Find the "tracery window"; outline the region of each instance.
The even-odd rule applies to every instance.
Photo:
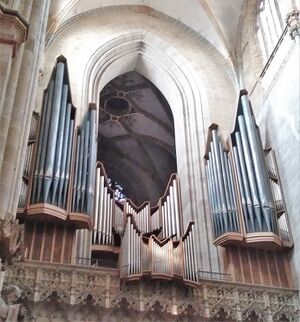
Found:
[[[287,15],[292,9],[296,7],[295,0],[260,0],[258,4],[257,34],[259,44],[261,49],[263,61],[264,65],[266,63],[273,51],[277,43],[285,29],[285,19]]]
[[[109,184],[109,185],[112,189],[114,192],[114,199],[119,202],[121,203],[125,202],[126,198],[126,196],[123,190],[123,188],[117,181],[113,180],[110,178],[108,178]]]

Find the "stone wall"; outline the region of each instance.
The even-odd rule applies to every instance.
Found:
[[[5,284],[13,284],[18,286],[23,292],[20,302],[26,307],[27,315],[25,321],[35,321],[44,322],[85,321],[110,322],[121,321],[125,322],[160,321],[194,322],[209,321],[215,322],[236,321],[255,321],[259,322],[286,321],[298,321],[299,307],[298,292],[287,289],[244,285],[217,280],[203,279],[192,286],[187,286],[181,281],[172,281],[148,279],[125,283],[121,282],[117,270],[91,267],[86,267],[25,261],[27,262],[17,262],[6,271]]]
[[[260,128],[263,145],[274,149],[276,156],[291,227],[294,243],[294,248],[290,253],[294,279],[298,288],[300,281],[300,269],[299,265],[300,251],[300,233],[299,210],[298,204],[300,187],[300,106],[299,99],[300,95],[299,54],[299,32],[295,39],[291,38],[288,26],[266,66],[263,66],[255,30],[257,10],[257,1],[249,0],[244,3],[244,13],[241,19],[241,38],[238,50],[241,60],[241,72],[244,85],[249,91],[257,123]]]
[[[183,207],[184,227],[187,226],[188,221],[196,219],[198,242],[198,267],[203,270],[221,271],[216,247],[212,244],[210,221],[208,215],[206,189],[204,178],[203,158],[205,151],[207,128],[213,122],[222,124],[221,131],[226,135],[231,127],[236,107],[237,92],[235,74],[227,60],[203,38],[179,22],[153,10],[148,11],[139,6],[122,6],[110,8],[101,8],[75,16],[67,21],[59,28],[48,44],[45,58],[44,75],[40,82],[39,94],[47,83],[56,56],[63,54],[68,60],[71,87],[74,104],[78,109],[78,123],[90,101],[98,103],[100,91],[111,79],[131,70],[135,70],[155,84],[166,98],[172,110],[174,121],[178,174],[181,184],[181,191]]]

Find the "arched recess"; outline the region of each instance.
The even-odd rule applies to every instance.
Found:
[[[202,158],[204,154],[207,128],[213,122],[224,124],[223,129],[225,133],[230,130],[236,104],[235,78],[226,61],[206,40],[197,35],[193,34],[180,23],[170,18],[162,19],[138,10],[118,7],[103,10],[98,9],[67,21],[58,31],[47,51],[44,73],[45,77],[49,72],[48,67],[57,55],[64,54],[68,61],[74,104],[80,107],[78,120],[90,102],[97,102],[100,91],[110,80],[126,72],[136,71],[149,80],[160,90],[170,105],[174,119],[178,174],[180,179],[185,227],[189,220],[196,219],[199,248],[197,260],[201,269],[219,271],[220,267],[216,248],[212,244],[210,221],[207,215],[207,199]]]
[[[177,166],[181,184],[184,209],[185,225],[192,219],[197,210],[195,203],[197,196],[192,192],[199,190],[195,187],[201,182],[200,165],[202,159],[200,149],[202,145],[201,136],[205,137],[203,125],[192,123],[200,117],[196,113],[202,110],[202,102],[200,94],[199,82],[196,81],[192,71],[183,70],[184,62],[178,63],[168,55],[160,48],[154,45],[159,41],[154,35],[148,41],[148,36],[141,32],[135,32],[137,33],[114,37],[97,50],[91,58],[87,66],[84,79],[86,81],[83,87],[82,100],[82,106],[86,105],[86,102],[97,101],[99,94],[104,86],[116,77],[127,72],[134,70],[152,82],[156,87],[160,89],[170,105],[174,119],[175,138],[177,155]],[[197,164],[193,164],[193,160],[198,160]],[[198,132],[199,129],[203,129],[203,133]],[[199,133],[198,137],[194,132]]]

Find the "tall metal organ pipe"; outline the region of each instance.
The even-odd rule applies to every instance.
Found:
[[[252,112],[250,105],[249,100],[247,95],[241,95],[241,101],[243,113],[245,119],[247,134],[249,138],[249,142],[253,164],[259,195],[261,205],[264,217],[266,221],[268,231],[278,232],[274,218],[275,216],[274,208],[274,204],[271,191],[267,173],[266,168],[262,145]]]
[[[41,120],[39,128],[39,139],[37,145],[31,196],[31,204],[42,203],[47,203],[65,209],[67,208],[67,200],[68,180],[65,178],[69,178],[71,169],[70,164],[71,151],[73,142],[73,136],[75,113],[75,109],[72,105],[70,91],[66,60],[63,56],[57,57],[57,63],[53,70],[48,86],[44,93],[43,105],[41,115]]]
[[[95,118],[96,110],[94,104],[90,104],[89,109],[80,127],[77,132],[76,143],[76,147],[75,172],[73,186],[73,190],[72,213],[82,213],[91,215],[93,210],[94,196],[95,175],[96,153],[97,146],[96,143],[96,116]]]

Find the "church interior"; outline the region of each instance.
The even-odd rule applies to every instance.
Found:
[[[0,321],[65,322],[69,321],[126,322],[277,322],[300,321],[300,224],[298,203],[300,191],[300,5],[298,0],[28,0],[0,0]]]

